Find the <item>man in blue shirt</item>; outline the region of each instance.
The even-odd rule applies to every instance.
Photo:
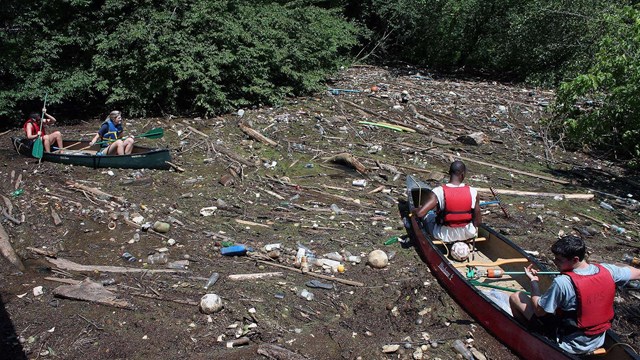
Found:
[[[561,348],[571,353],[578,354],[590,353],[604,344],[606,330],[610,328],[613,317],[613,302],[616,285],[623,285],[632,280],[640,279],[640,269],[627,266],[622,267],[609,264],[588,264],[585,259],[586,247],[582,239],[569,235],[558,240],[551,248],[555,264],[562,274],[556,277],[548,290],[542,295],[539,288],[537,271],[531,265],[524,269],[531,282],[531,297],[522,292],[510,295],[510,304],[514,317],[524,322],[532,323],[549,316],[554,316],[557,323],[556,340]]]

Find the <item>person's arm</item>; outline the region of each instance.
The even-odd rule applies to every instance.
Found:
[[[433,192],[428,193],[428,197],[427,201],[423,204],[423,206],[416,210],[416,209],[412,210],[413,214],[419,218],[423,218],[427,213],[429,211],[433,209],[437,206],[438,202],[437,198]]]
[[[479,200],[476,196],[476,201],[475,206],[473,210],[473,223],[476,228],[480,226],[482,222],[482,215]]]
[[[48,124],[55,123],[57,120],[51,115],[46,112],[46,108],[43,108],[42,110],[44,115],[46,119],[46,123]]]
[[[640,280],[640,269],[634,267],[628,266],[627,266],[630,270],[631,271],[630,280]]]
[[[32,123],[28,123],[26,127],[26,136],[28,140],[32,140],[37,138],[40,134],[40,132],[34,132],[35,129]]]
[[[103,138],[104,134],[108,131],[108,124],[107,126],[106,124],[101,126],[100,130],[99,130],[91,141],[90,144],[91,146],[95,144],[98,140]]]
[[[539,286],[539,278],[537,275],[538,270],[533,268],[533,263],[524,269],[526,274],[531,281],[531,299],[533,306],[534,314],[540,317],[548,314],[544,309],[539,303],[540,299],[542,295]]]

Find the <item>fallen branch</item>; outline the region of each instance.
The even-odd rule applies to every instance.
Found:
[[[407,107],[413,112],[415,118],[416,118],[425,122],[431,126],[443,130],[445,129],[445,126],[441,123],[435,120],[429,118],[419,113],[416,108],[413,104],[411,104]]]
[[[20,259],[17,255],[10,242],[9,236],[0,222],[0,251],[5,258],[12,264],[17,267],[20,271],[24,271],[25,267]]]
[[[165,163],[172,167],[172,168],[178,172],[184,172],[185,170],[179,166],[171,162],[167,161],[165,161]]]
[[[249,160],[248,160],[232,151],[229,149],[221,145],[217,144],[212,144],[214,150],[219,152],[244,165],[248,166],[253,167],[257,166],[257,162],[253,162]]]
[[[66,184],[69,187],[77,191],[90,193],[99,198],[100,199],[104,199],[114,201],[122,205],[126,200],[122,197],[118,197],[107,193],[100,190],[96,188],[89,187],[78,183],[75,183],[71,181],[67,181]]]
[[[240,224],[251,226],[258,226],[263,227],[270,228],[270,226],[264,224],[247,221],[239,219],[235,219],[236,222]]]
[[[537,192],[521,191],[517,190],[499,189],[493,189],[502,195],[512,195],[531,196],[552,197],[561,196],[566,199],[572,199],[589,200],[594,198],[594,194],[567,194],[555,193]],[[477,192],[491,193],[491,188],[476,188]]]
[[[228,276],[229,279],[234,281],[255,280],[265,278],[278,276],[282,276],[284,274],[281,272],[266,272],[268,273],[264,273],[242,274],[233,274]]]
[[[356,286],[361,287],[365,285],[360,282],[333,277],[312,272],[302,272],[302,270],[275,263],[268,261],[253,258],[253,260],[261,263],[281,268],[289,270],[295,272],[327,280],[334,281],[344,284],[352,286]]]
[[[66,259],[58,258],[55,259],[51,258],[47,258],[47,260],[61,269],[66,270],[82,272],[92,272],[96,271],[99,272],[122,273],[183,273],[188,272],[187,270],[173,269],[151,269],[133,268],[114,266],[86,265],[79,264]]]
[[[274,141],[266,137],[242,122],[239,122],[239,126],[241,130],[254,139],[263,143],[273,146],[278,146],[277,142]]]
[[[57,257],[57,252],[50,250],[41,249],[32,247],[27,247],[27,250],[39,255],[42,255],[50,257]]]
[[[450,153],[444,153],[444,155],[450,156],[464,160],[482,165],[488,166],[521,174],[537,178],[554,182],[566,185],[571,183],[568,181],[559,179],[541,175],[531,173],[510,168],[494,164],[484,162],[468,158],[454,154]]]

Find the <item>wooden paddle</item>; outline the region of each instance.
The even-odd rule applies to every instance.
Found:
[[[59,148],[58,148],[54,151],[57,151],[68,150],[69,148],[82,143],[82,141],[77,141],[79,142],[76,142],[65,147]],[[77,150],[78,149],[74,149],[73,151]]]
[[[457,267],[476,266],[481,266],[485,267],[490,266],[497,266],[505,264],[516,263],[525,263],[530,261],[526,258],[513,258],[507,259],[499,258],[492,262],[488,262],[476,261],[458,264],[454,264],[454,267],[459,268]]]
[[[39,134],[37,138],[35,140],[32,146],[32,156],[35,158],[42,159],[44,150],[43,147],[43,142],[41,134]],[[44,109],[46,108],[47,96],[48,95],[45,91],[45,96],[42,115],[41,118],[39,129],[41,133],[42,131],[43,122],[45,114]]]

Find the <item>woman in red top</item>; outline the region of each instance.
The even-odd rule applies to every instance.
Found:
[[[55,118],[46,112],[46,108],[43,108],[43,112],[46,118],[42,120],[42,128],[40,128],[41,121],[41,115],[37,113],[32,113],[23,126],[27,138],[31,144],[41,135],[45,152],[51,152],[51,144],[55,143],[60,150],[63,146],[63,142],[61,133],[58,130],[50,134],[46,134],[45,125],[51,124],[56,122]]]

